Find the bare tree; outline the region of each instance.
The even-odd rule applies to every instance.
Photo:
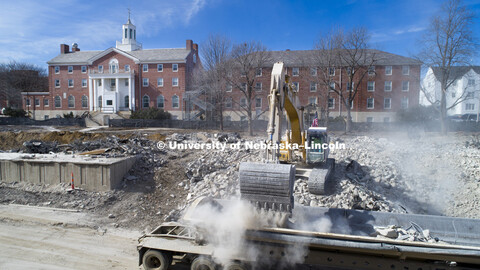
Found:
[[[259,42],[253,41],[251,42],[238,44],[233,47],[231,56],[230,71],[227,75],[227,82],[235,88],[240,90],[246,100],[246,104],[241,104],[240,108],[246,113],[248,121],[249,130],[249,134],[253,136],[253,129],[252,125],[253,121],[252,108],[252,104],[257,96],[255,91],[256,83],[259,73],[262,73],[261,68],[266,66],[267,64],[271,64],[271,55],[264,45]]]
[[[441,130],[443,134],[447,134],[447,110],[455,106],[447,106],[446,97],[451,87],[461,75],[455,74],[453,69],[457,66],[463,66],[470,65],[471,59],[475,52],[477,46],[474,39],[472,31],[475,16],[473,12],[463,5],[460,0],[449,0],[443,4],[440,12],[431,19],[430,26],[421,41],[423,47],[418,57],[426,65],[437,70],[437,77],[441,86],[440,101],[438,111],[440,115],[441,123]],[[465,96],[463,93],[455,103],[456,106]],[[435,100],[430,101],[435,103]]]
[[[217,34],[215,35],[210,35],[206,42],[202,47],[202,59],[205,69],[201,72],[197,73],[197,77],[202,78],[199,80],[201,83],[203,88],[206,89],[207,95],[212,104],[214,104],[214,112],[219,120],[220,122],[220,129],[223,130],[223,116],[225,105],[226,93],[227,89],[226,88],[228,84],[226,80],[227,74],[227,67],[231,51],[231,43],[229,39],[222,35]]]
[[[350,132],[352,128],[351,108],[363,82],[368,75],[374,75],[374,67],[379,58],[375,50],[369,49],[369,35],[367,29],[360,27],[346,32],[338,28],[334,29],[320,39],[315,46],[314,57],[315,65],[319,67],[319,77],[326,91],[327,103],[330,96],[329,92],[333,92],[337,94],[339,101],[345,108],[347,113],[346,120],[346,132]]]
[[[21,107],[22,102],[21,99],[21,92],[36,91],[48,91],[48,82],[45,70],[32,64],[16,62],[17,61],[11,61],[7,63],[0,64],[0,98],[6,101],[5,102],[6,106],[11,107]]]

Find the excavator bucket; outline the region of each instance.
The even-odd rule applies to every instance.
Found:
[[[295,176],[295,165],[289,164],[257,163],[250,163],[246,162],[240,164],[239,175],[241,198],[251,202],[257,207],[263,209],[291,213],[294,206],[293,191]]]

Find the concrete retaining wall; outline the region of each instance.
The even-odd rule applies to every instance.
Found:
[[[106,191],[120,187],[124,176],[136,161],[136,157],[112,158],[93,158],[85,156],[78,156],[54,154],[37,155],[13,153],[0,153],[0,181],[7,182],[26,182],[40,184],[47,184],[71,183],[71,173],[73,172],[75,186],[90,191]]]

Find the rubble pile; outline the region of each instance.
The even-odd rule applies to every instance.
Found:
[[[416,241],[434,243],[438,243],[439,239],[435,237],[435,238],[430,235],[430,231],[427,229],[425,230],[415,223],[411,222],[411,224],[408,228],[404,229],[395,225],[391,225],[386,227],[374,226],[375,232],[371,236],[379,238],[383,238],[399,240],[404,241]]]

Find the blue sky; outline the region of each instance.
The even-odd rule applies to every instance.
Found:
[[[347,29],[357,26],[364,26],[370,30],[372,43],[376,48],[406,56],[415,54],[419,45],[417,41],[427,28],[429,19],[439,8],[441,1],[429,0],[336,0],[301,1],[273,0],[269,1],[237,0],[148,0],[144,1],[124,0],[113,1],[57,0],[42,1],[32,0],[24,0],[14,1],[0,0],[0,32],[3,36],[0,40],[0,63],[12,60],[32,63],[46,68],[46,62],[58,54],[60,43],[71,44],[77,42],[81,50],[102,50],[115,46],[115,41],[121,39],[121,26],[127,19],[127,8],[131,9],[133,22],[137,27],[137,40],[142,43],[144,48],[170,48],[185,47],[185,39],[192,39],[201,46],[210,33],[219,33],[227,36],[234,42],[240,42],[254,40],[260,41],[271,50],[294,50],[311,49],[321,34],[326,32],[333,26],[339,26]],[[463,2],[480,15],[480,0],[467,0]],[[480,29],[477,20],[474,30],[479,37]]]

